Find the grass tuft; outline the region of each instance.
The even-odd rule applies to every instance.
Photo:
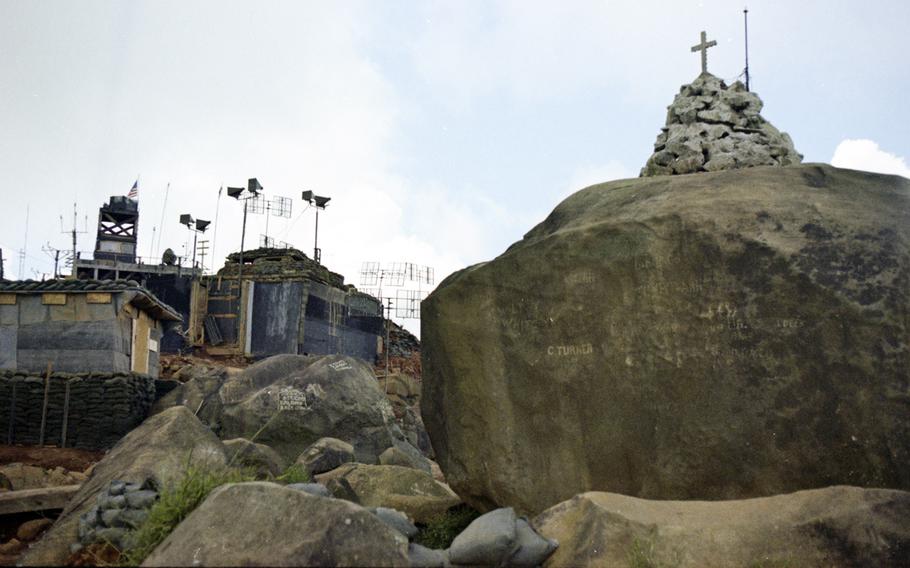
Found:
[[[275,481],[288,485],[296,483],[306,483],[310,482],[310,476],[304,467],[299,464],[293,464],[285,470],[283,474],[275,478]]]
[[[121,560],[124,565],[136,566],[142,563],[149,554],[216,488],[224,484],[251,481],[255,478],[248,470],[194,465],[188,464],[182,477],[164,488],[155,504],[150,508],[147,520],[136,530],[130,533],[130,548],[123,553]]]
[[[459,534],[474,520],[480,516],[479,512],[467,505],[460,504],[437,516],[424,525],[418,525],[419,531],[412,541],[428,548],[440,550],[449,548],[455,537]]]

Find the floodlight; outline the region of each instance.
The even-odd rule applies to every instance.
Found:
[[[240,187],[228,187],[227,190],[228,195],[233,198],[238,199],[239,199],[240,194],[244,191],[244,188]]]
[[[315,206],[318,208],[325,208],[326,204],[330,201],[331,198],[327,197],[319,196],[314,196]]]
[[[304,191],[302,194],[302,199],[308,203],[312,203],[313,197],[313,191]]]
[[[195,222],[196,230],[201,232],[205,232],[205,231],[210,224],[212,222],[205,220],[197,219]]]
[[[181,214],[180,217],[180,223],[190,228],[194,221],[190,214]]]
[[[248,186],[247,188],[249,192],[253,193],[257,193],[263,190],[263,186],[259,183],[257,178],[249,178],[248,182]]]

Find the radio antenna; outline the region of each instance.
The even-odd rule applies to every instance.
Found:
[[[748,11],[747,7],[743,9],[744,16],[745,38],[745,82],[746,90],[750,92],[750,76],[749,72],[748,49]]]

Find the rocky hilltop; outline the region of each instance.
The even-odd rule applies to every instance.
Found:
[[[722,80],[708,73],[702,73],[694,82],[682,86],[668,110],[666,122],[654,145],[654,152],[641,172],[641,176],[671,175],[744,168],[767,165],[785,166],[800,163],[803,157],[795,149],[789,135],[779,131],[759,114],[764,106],[760,98],[738,81],[728,87]]]
[[[651,499],[733,499],[766,496],[839,484],[910,489],[910,328],[910,180],[816,164],[622,180],[589,187],[567,198],[540,224],[495,260],[464,269],[446,279],[422,305],[423,417],[445,477],[460,496],[479,509],[505,505],[535,513],[586,490],[607,491]]]

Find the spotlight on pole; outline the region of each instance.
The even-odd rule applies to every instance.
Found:
[[[316,262],[321,264],[321,250],[318,246],[318,226],[319,210],[322,209],[324,210],[331,198],[322,196],[315,195],[312,191],[302,191],[302,199],[316,208],[316,218],[314,242],[314,259]]]

